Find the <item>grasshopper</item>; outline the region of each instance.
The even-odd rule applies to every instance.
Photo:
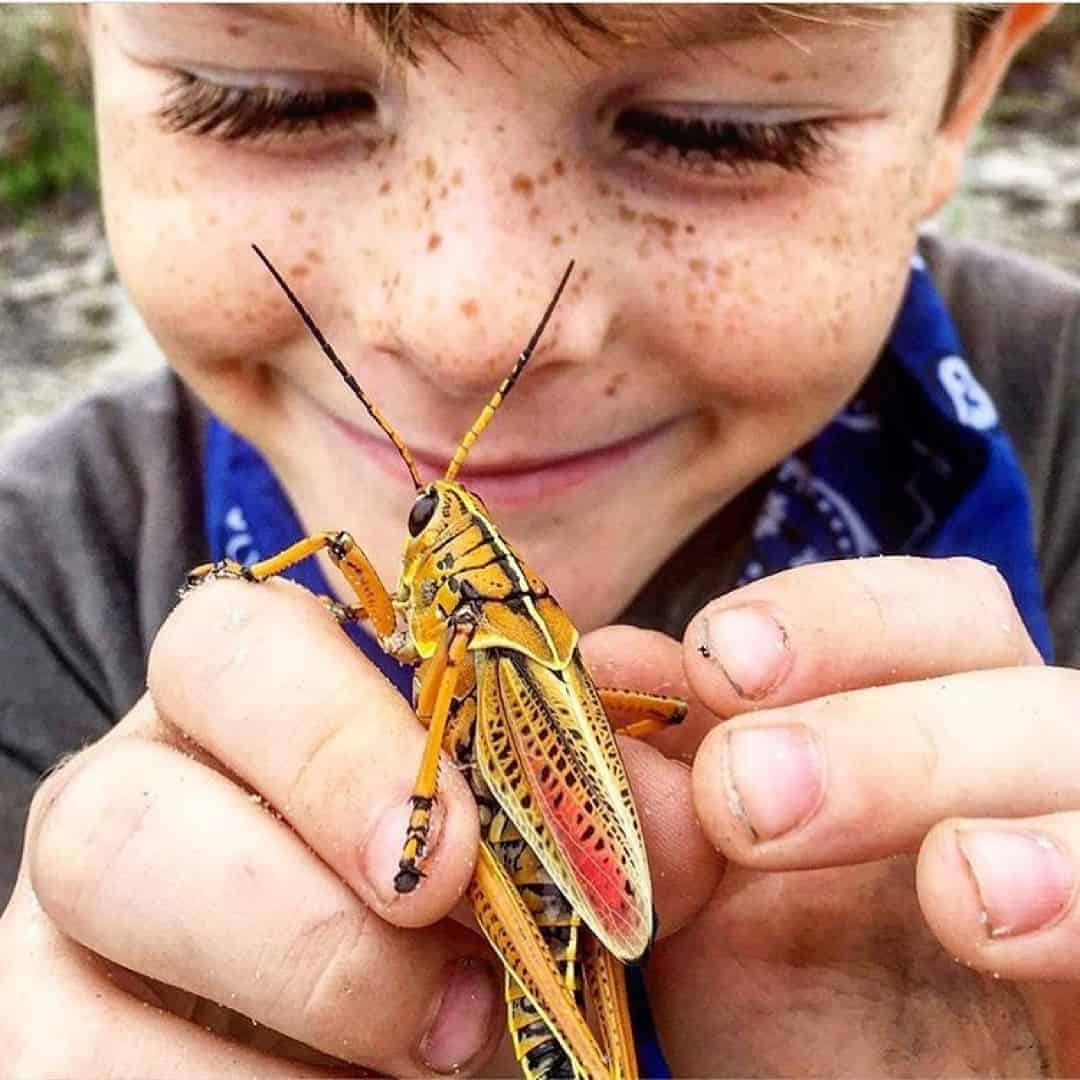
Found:
[[[407,894],[421,882],[442,751],[466,774],[477,802],[482,833],[477,865],[467,894],[481,929],[504,966],[508,1027],[524,1077],[632,1078],[638,1075],[622,964],[639,961],[655,934],[649,871],[640,824],[611,725],[632,736],[644,736],[683,719],[687,707],[678,700],[634,691],[596,689],[579,655],[577,630],[541,580],[501,535],[480,498],[455,480],[466,456],[524,369],[573,271],[571,262],[528,344],[464,437],[441,480],[425,485],[405,444],[365,394],[278,271],[256,246],[256,252],[348,386],[398,450],[417,492],[408,520],[408,534],[398,589],[392,596],[348,532],[318,533],[249,568],[228,561],[195,569],[191,584],[211,575],[263,580],[325,549],[357,597],[357,604],[327,603],[338,619],[365,619],[382,649],[402,662],[417,665],[412,696],[416,715],[428,730],[394,888]],[[586,1018],[588,1002],[599,1040]]]

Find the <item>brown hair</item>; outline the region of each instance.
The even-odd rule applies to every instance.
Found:
[[[459,4],[359,3],[344,5],[351,15],[359,15],[379,34],[391,55],[415,66],[426,49],[442,54],[442,43],[449,35],[483,39],[500,26],[501,18],[480,4]],[[630,7],[569,3],[538,3],[514,8],[514,14],[523,13],[553,38],[588,56],[592,43],[632,45],[646,35],[663,40],[668,30],[665,5],[646,3]],[[819,3],[797,4],[763,3],[732,6],[747,20],[782,34],[785,28],[805,21],[872,25],[903,5],[883,3]],[[971,61],[998,16],[1009,6],[1001,3],[963,3],[956,5],[957,23],[956,57],[944,108],[946,116],[958,95]]]

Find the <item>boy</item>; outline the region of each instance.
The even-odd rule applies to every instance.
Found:
[[[498,976],[479,937],[451,915],[471,873],[478,825],[462,778],[444,769],[427,878],[407,897],[391,891],[422,734],[403,698],[339,630],[310,596],[286,585],[209,584],[166,618],[184,569],[209,557],[269,555],[291,529],[350,528],[386,582],[393,583],[413,491],[394,452],[362,414],[249,250],[255,240],[274,258],[428,474],[437,472],[528,336],[570,255],[578,268],[538,352],[461,473],[584,632],[621,618],[649,628],[599,630],[585,645],[598,681],[689,695],[696,711],[682,731],[625,750],[650,849],[660,927],[647,978],[660,1039],[677,1075],[1075,1070],[1078,832],[1075,729],[1079,504],[1059,472],[1076,456],[1078,287],[998,256],[916,243],[916,229],[953,191],[967,140],[1014,52],[1049,15],[1039,4],[1000,11],[964,57],[973,15],[950,7],[864,8],[425,11],[346,17],[336,8],[92,8],[88,12],[107,224],[119,271],[188,392],[172,376],[88,407],[13,453],[3,489],[6,783],[17,815],[40,767],[97,738],[42,786],[31,810],[21,874],[3,924],[6,1039],[14,1073],[177,1075],[508,1072]],[[998,416],[1009,426],[1032,485],[1030,500]],[[62,1015],[72,1035],[56,1041],[49,1020]],[[1033,523],[1048,601],[1039,600]],[[960,340],[925,267],[948,297]]]

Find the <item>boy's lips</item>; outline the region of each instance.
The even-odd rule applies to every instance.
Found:
[[[468,458],[458,474],[458,480],[483,498],[488,504],[509,507],[522,505],[569,491],[622,464],[666,433],[677,421],[669,420],[643,432],[594,449],[564,455],[472,463]],[[362,446],[381,470],[399,480],[407,478],[406,470],[396,450],[386,438],[368,434],[335,417],[335,422],[351,441]],[[409,447],[423,479],[428,480],[443,476],[456,446],[444,454]]]

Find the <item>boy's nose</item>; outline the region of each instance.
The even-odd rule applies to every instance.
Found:
[[[544,252],[540,259],[528,244],[510,246],[513,250],[478,247],[472,234],[457,244],[448,238],[436,251],[426,251],[397,268],[398,284],[388,292],[387,316],[392,320],[391,332],[404,359],[421,367],[429,380],[439,382],[444,393],[469,397],[496,386],[532,337],[575,252]],[[574,269],[530,360],[530,371],[562,365],[589,364],[601,353],[613,322],[613,313],[586,256],[578,256]]]

